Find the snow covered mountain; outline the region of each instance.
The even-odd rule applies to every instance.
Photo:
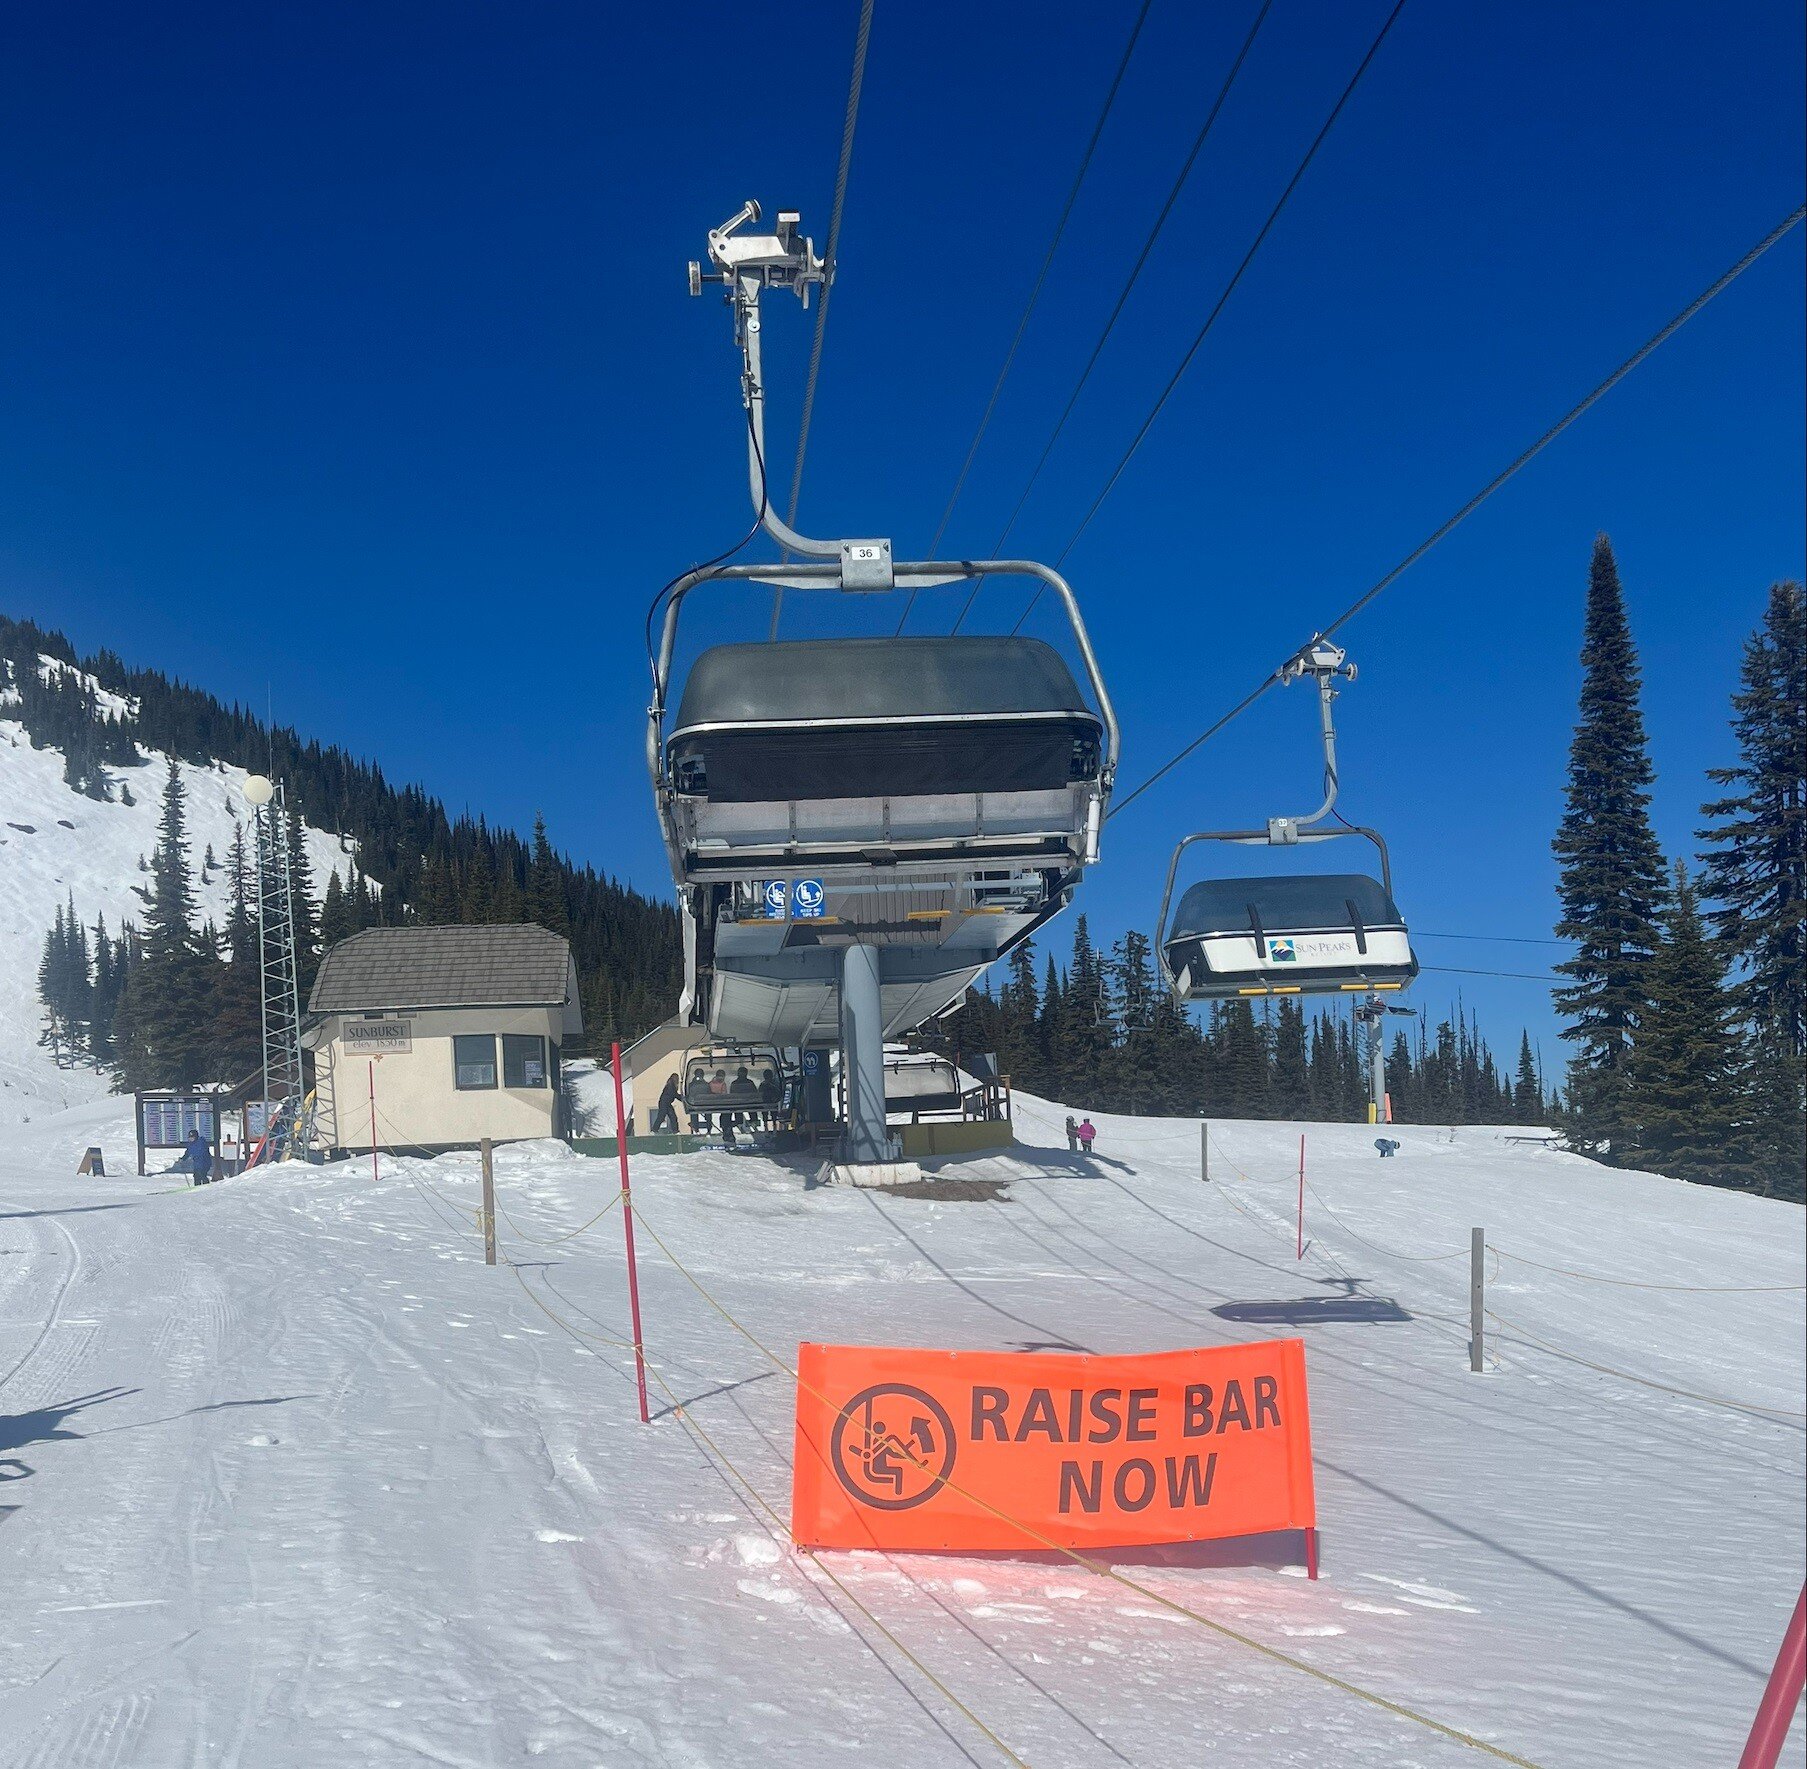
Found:
[[[104,803],[67,785],[62,751],[34,746],[22,723],[5,715],[18,690],[0,691],[0,1125],[103,1096],[109,1080],[90,1069],[62,1069],[38,1041],[43,1022],[37,997],[37,971],[45,937],[59,908],[73,901],[77,916],[90,928],[102,916],[110,933],[141,916],[149,876],[142,868],[155,848],[168,756],[141,746],[145,766],[106,768],[114,799]],[[229,898],[223,864],[238,824],[249,828],[252,813],[243,793],[247,771],[220,762],[207,767],[181,763],[200,912],[223,924]],[[348,843],[337,834],[309,827],[305,837],[316,890],[323,890],[330,869],[349,879],[353,862]],[[131,714],[129,705],[86,676],[103,715]],[[79,676],[70,666],[45,655],[40,670]],[[202,873],[202,860],[210,847],[219,865]]]

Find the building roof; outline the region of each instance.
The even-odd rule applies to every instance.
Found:
[[[368,928],[335,945],[324,956],[309,999],[309,1011],[318,1014],[412,1008],[471,1006],[562,1006],[575,999],[575,974],[567,940],[534,924]]]

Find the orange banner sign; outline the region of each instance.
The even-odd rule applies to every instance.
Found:
[[[1101,1547],[1196,1541],[1316,1526],[1303,1344],[1297,1339],[1116,1357],[1058,1353],[1001,1353],[803,1344],[800,1348],[791,1534],[806,1547],[986,1550]]]

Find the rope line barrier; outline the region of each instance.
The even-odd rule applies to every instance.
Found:
[[[1045,1550],[1057,1553],[1081,1568],[1110,1581],[1218,1635],[1379,1708],[1520,1769],[1539,1769],[1535,1762],[1322,1669],[1218,1621],[1102,1562],[1060,1543],[933,1468],[914,1447],[890,1435],[890,1445],[935,1479],[936,1483],[984,1510]],[[738,1320],[679,1259],[643,1213],[637,1213],[643,1226],[668,1261],[724,1320],[798,1387],[843,1418],[850,1416],[847,1406],[838,1407]]]
[[[1531,1760],[1321,1668],[1213,1618],[1099,1560],[1064,1545],[948,1477],[937,1475],[937,1482],[1017,1531],[1025,1540],[1261,1656],[1487,1756],[1526,1769],[1539,1769]],[[1768,1418],[1801,1420],[1807,1413],[1716,1396],[1658,1381],[1589,1359],[1539,1337],[1517,1322],[1488,1309],[1486,1317],[1541,1350],[1607,1376],[1699,1403]],[[1025,1760],[906,1645],[812,1550],[792,1543],[824,1577],[987,1741],[1019,1769],[1029,1769]],[[801,1378],[798,1370],[734,1315],[684,1263],[641,1210],[640,1222],[664,1258],[718,1316],[777,1370],[832,1411],[847,1413]],[[723,1469],[789,1541],[788,1523],[687,1409],[660,1369],[649,1360],[648,1366],[675,1413]],[[544,1302],[527,1282],[516,1260],[502,1256],[528,1300],[567,1335],[624,1351],[636,1350],[632,1343],[576,1327]],[[1347,1225],[1307,1180],[1312,1197],[1353,1238],[1390,1257],[1431,1264],[1462,1255],[1411,1255],[1367,1240]],[[1489,1251],[1553,1273],[1638,1288],[1720,1291],[1720,1287],[1654,1285],[1543,1266],[1489,1245]],[[409,1181],[465,1218],[479,1217],[410,1172]],[[896,1440],[895,1449],[926,1472],[935,1473],[912,1445]],[[1220,1185],[1225,1201],[1263,1229],[1273,1231]],[[593,1219],[559,1239],[571,1239],[601,1219],[621,1199],[618,1193]],[[1726,1287],[1741,1292],[1792,1292],[1801,1286]],[[1243,1181],[1253,1183],[1251,1176],[1226,1154],[1222,1158]]]
[[[1807,1420],[1807,1413],[1713,1395],[1662,1382],[1592,1360],[1539,1337],[1518,1323],[1487,1309],[1485,1315],[1542,1350],[1586,1368],[1657,1391],[1718,1408],[1784,1420]],[[1748,1287],[1674,1286],[1613,1279],[1540,1264],[1509,1253],[1489,1242],[1485,1246],[1497,1262],[1487,1281],[1498,1281],[1498,1260],[1506,1258],[1547,1271],[1631,1288],[1702,1293],[1794,1293],[1803,1286],[1754,1286]],[[1308,1178],[1306,1188],[1327,1214],[1357,1241],[1386,1256],[1422,1262],[1434,1262],[1470,1256],[1468,1250],[1433,1256],[1409,1254],[1369,1241],[1352,1229],[1326,1202]],[[1225,1153],[1220,1157],[1246,1182],[1253,1183],[1250,1175]],[[1461,1325],[1457,1317],[1438,1315],[1414,1303],[1414,1309],[1433,1318]],[[1267,1227],[1223,1190],[1223,1197],[1252,1221]]]
[[[1031,1769],[1027,1761],[963,1700],[811,1550],[792,1543],[787,1522],[751,1479],[692,1415],[656,1363],[648,1358],[645,1366],[670,1403],[674,1414],[704,1445],[720,1466],[780,1531],[782,1544],[796,1547],[844,1597],[976,1730],[1018,1769]],[[631,1343],[574,1326],[543,1301],[528,1284],[515,1260],[502,1256],[526,1296],[544,1314],[577,1342],[588,1340],[630,1353],[636,1349]]]
[[[1588,1359],[1576,1353],[1542,1339],[1518,1323],[1486,1309],[1487,1318],[1520,1335],[1531,1344],[1544,1351],[1600,1373],[1616,1377],[1650,1389],[1719,1408],[1787,1420],[1807,1420],[1807,1413],[1715,1396],[1664,1383]]]
[[[1725,1294],[1799,1293],[1807,1290],[1805,1284],[1767,1285],[1700,1285],[1674,1284],[1618,1278],[1545,1264],[1494,1246],[1490,1241],[1488,1247],[1502,1258],[1540,1270],[1590,1282],[1617,1287],[1680,1293]]]

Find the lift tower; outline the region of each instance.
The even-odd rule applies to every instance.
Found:
[[[303,1081],[293,887],[286,796],[282,783],[255,774],[247,781],[246,796],[253,807],[257,882],[261,989],[262,1087],[265,1115],[265,1159],[279,1158],[297,1141],[302,1113]]]

